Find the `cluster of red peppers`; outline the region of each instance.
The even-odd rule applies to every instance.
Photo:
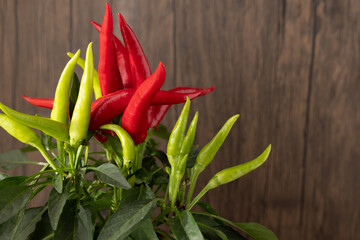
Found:
[[[106,10],[102,25],[91,20],[91,24],[100,32],[100,56],[98,69],[99,85],[100,89],[96,89],[96,81],[94,81],[94,89],[97,100],[92,103],[89,130],[96,131],[95,137],[100,141],[106,141],[106,137],[99,131],[100,126],[109,123],[115,118],[122,114],[121,125],[131,136],[136,144],[143,142],[146,138],[148,128],[153,128],[157,127],[170,107],[174,104],[185,102],[187,97],[191,99],[204,95],[213,91],[215,87],[200,89],[202,88],[179,87],[166,91],[160,90],[165,80],[166,74],[164,65],[161,61],[153,74],[149,65],[142,48],[135,34],[126,22],[121,14],[118,14],[121,33],[123,38],[124,44],[113,34],[113,20],[110,6],[106,3]],[[53,108],[54,99],[34,98],[23,96],[25,100],[34,105],[41,107]]]

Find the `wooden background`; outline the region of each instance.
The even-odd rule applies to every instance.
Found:
[[[360,0],[225,0],[221,1],[211,0],[158,0],[154,1],[114,0],[110,1],[114,14],[120,11],[138,36],[153,70],[161,59],[167,68],[167,79],[163,90],[178,86],[208,87],[215,84],[215,92],[192,103],[192,114],[197,108],[200,113],[197,141],[203,147],[229,117],[237,113],[241,115],[215,160],[201,177],[201,187],[217,170],[250,160],[260,154],[270,142],[273,146],[271,156],[263,167],[235,182],[211,191],[205,198],[224,216],[237,221],[254,221],[266,225],[282,239],[358,239],[360,222],[360,152],[359,148],[360,126]],[[0,101],[20,111],[48,115],[49,111],[36,109],[22,100],[21,94],[37,97],[51,97],[54,93],[57,80],[67,60],[66,52],[81,48],[84,53],[88,43],[94,40],[98,50],[98,33],[88,24],[90,19],[101,22],[105,9],[104,1],[74,0],[0,0]],[[4,151],[21,145],[1,130],[0,150]],[[164,122],[169,128],[173,125],[180,108],[171,109]],[[30,174],[31,168],[18,168],[11,174]],[[115,27],[118,34],[117,17],[114,17]]]

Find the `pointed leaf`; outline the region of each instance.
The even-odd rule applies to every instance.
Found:
[[[53,232],[50,222],[50,221],[47,210],[44,214],[42,214],[41,220],[36,224],[35,231],[30,235],[29,239],[32,240],[46,239],[46,237],[54,233]]]
[[[4,173],[0,172],[0,181],[4,179],[9,177],[9,175]]]
[[[54,236],[54,240],[75,240],[76,238],[76,231],[77,211],[77,200],[68,200],[65,205],[59,221],[58,223],[59,223],[56,230],[55,231]]]
[[[204,239],[198,226],[195,220],[192,215],[189,211],[184,211],[180,213],[178,217],[174,218],[179,220],[172,221],[170,224],[171,229],[175,236],[179,239],[183,239],[200,240]],[[185,232],[185,237],[184,235]]]
[[[151,221],[152,220],[148,219],[142,223],[130,236],[132,239],[141,240],[158,240],[158,238],[155,231]]]
[[[129,234],[147,219],[152,215],[155,209],[155,200],[149,201],[140,200],[142,201],[134,201],[128,204],[126,204],[118,208],[118,209],[109,219],[104,226],[99,235],[98,240],[117,240],[126,239]]]
[[[15,234],[10,238],[14,240],[27,239],[30,234],[35,230],[36,225],[41,219],[43,212],[44,214],[45,209],[41,207],[36,207],[38,208],[31,208],[26,210],[21,222],[21,223]]]
[[[6,221],[20,211],[20,209],[24,208],[31,194],[32,190],[27,186],[23,184],[24,178],[22,177],[8,177],[1,181],[0,182],[0,224]]]
[[[63,189],[63,179],[61,175],[62,174],[57,174],[53,179],[52,181],[54,188],[57,192],[61,194]]]
[[[54,230],[56,230],[58,225],[59,220],[64,207],[68,198],[68,192],[66,191],[65,190],[62,194],[58,193],[56,189],[54,187],[51,192],[50,192],[48,204],[48,212],[50,220],[51,225]]]
[[[15,149],[7,152],[0,153],[0,167],[5,170],[9,170],[25,164],[32,164],[41,165],[44,163],[38,162],[30,161],[24,153],[19,149]]]
[[[131,188],[130,184],[128,183],[122,174],[120,170],[116,165],[109,163],[105,163],[96,168],[88,168],[97,172],[97,175],[100,180],[106,183],[120,188],[129,189]]]
[[[91,219],[91,214],[90,210],[86,209],[85,209],[81,206],[79,206],[79,210],[77,222],[76,237],[76,239],[80,240],[84,239],[88,240],[92,240],[94,235],[95,227]]]
[[[239,229],[247,234],[255,240],[278,240],[278,239],[274,233],[270,230],[264,226],[260,224],[256,223],[234,223],[234,226],[238,227]]]
[[[221,231],[209,226],[205,224],[201,223],[197,222],[199,223],[197,223],[202,233],[207,237],[211,239],[215,239],[220,238],[222,240],[228,240],[227,236]]]
[[[193,214],[200,215],[208,216],[214,218],[214,219],[218,219],[236,228],[237,228],[246,233],[255,240],[278,240],[278,239],[274,233],[270,230],[260,224],[256,223],[236,223],[221,217],[207,213],[201,212],[193,212]]]

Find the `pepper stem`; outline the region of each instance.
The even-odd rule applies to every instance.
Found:
[[[38,149],[38,150],[49,164],[52,168],[60,173],[61,173],[60,169],[58,168],[53,160],[49,155],[45,149],[42,145],[36,145],[34,144],[33,146]]]
[[[195,188],[197,180],[199,174],[195,173],[193,175],[192,173],[190,180],[191,178],[190,183],[191,181],[190,186],[190,187],[188,192],[186,205],[187,207],[188,208],[191,202],[193,193],[194,193]]]
[[[207,184],[202,190],[194,199],[191,203],[187,208],[187,210],[189,210],[190,211],[193,206],[204,196],[207,192],[213,188],[210,184]]]

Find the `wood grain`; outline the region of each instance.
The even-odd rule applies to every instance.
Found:
[[[196,142],[202,147],[209,141],[227,119],[238,112],[240,117],[214,161],[200,178],[198,192],[210,177],[221,169],[252,159],[261,153],[270,142],[273,148],[270,158],[264,166],[239,180],[211,191],[205,197],[221,215],[239,222],[254,221],[266,225],[282,239],[357,239],[357,227],[360,223],[360,190],[358,137],[360,133],[360,84],[359,80],[360,74],[360,3],[356,0],[280,0],[276,1],[258,0],[199,0],[117,1],[113,0],[109,2],[113,10],[115,34],[120,35],[116,13],[121,12],[138,37],[148,58],[152,70],[163,60],[168,76],[163,89],[179,86],[208,87],[216,84],[216,92],[192,102],[191,115],[198,109],[200,116]],[[0,101],[20,111],[48,115],[48,111],[32,107],[21,99],[21,94],[37,97],[52,97],[57,80],[67,60],[66,52],[81,49],[84,55],[88,42],[94,41],[95,65],[98,58],[98,33],[89,25],[89,20],[102,21],[106,1],[73,0],[59,1],[3,0],[0,6]],[[22,146],[0,129],[0,151]],[[171,128],[180,111],[180,107],[173,107],[163,122]],[[11,174],[31,174],[35,168],[17,168]],[[33,204],[45,202],[45,194]]]

